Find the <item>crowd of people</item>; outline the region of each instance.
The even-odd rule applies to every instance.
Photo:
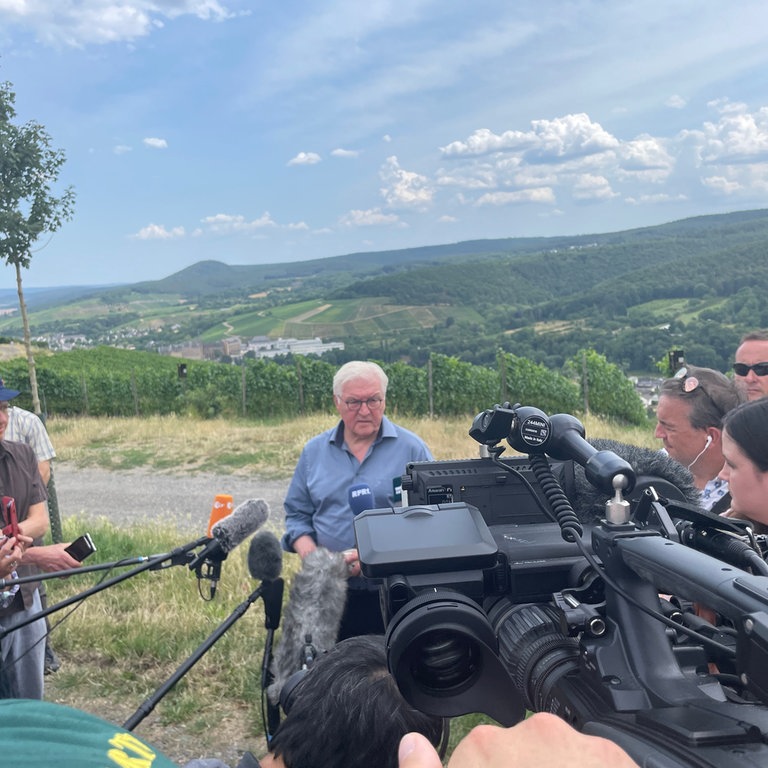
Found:
[[[283,548],[304,558],[319,546],[343,554],[348,574],[348,597],[336,645],[318,659],[295,690],[266,755],[259,760],[247,754],[240,765],[286,768],[334,766],[440,768],[445,724],[442,719],[417,712],[404,701],[387,669],[377,582],[363,577],[355,545],[350,489],[363,489],[374,508],[399,504],[400,476],[408,462],[432,460],[430,449],[420,437],[385,417],[388,380],[380,365],[356,360],[340,367],[333,380],[333,400],[340,419],[334,426],[309,440],[302,451],[285,498],[285,530]],[[662,450],[689,470],[705,510],[750,521],[756,532],[768,531],[768,338],[768,331],[745,334],[736,350],[732,377],[708,368],[687,365],[660,385],[656,432]],[[0,383],[0,484],[5,538],[0,541],[0,578],[78,567],[78,562],[65,552],[65,544],[42,545],[49,526],[46,498],[53,448],[38,417],[10,404],[19,393]],[[566,761],[582,768],[636,765],[625,752],[609,741],[579,734],[558,718],[541,713],[508,730],[484,725],[473,730],[454,750],[448,765],[457,768],[473,765],[559,765]],[[31,620],[42,609],[40,581],[6,589],[0,596],[0,698],[43,699],[44,650],[47,631],[44,619]],[[329,738],[330,733],[344,733],[344,739]],[[210,768],[216,761],[196,761]]]

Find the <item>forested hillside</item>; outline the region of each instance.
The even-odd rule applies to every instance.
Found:
[[[604,234],[474,241],[387,252],[351,254],[327,259],[281,264],[232,266],[213,261],[200,262],[165,279],[104,290],[81,300],[31,308],[34,334],[78,333],[108,345],[128,337],[133,345],[151,350],[161,343],[197,338],[212,342],[227,335],[317,337],[345,342],[346,350],[331,358],[332,363],[354,356],[376,357],[386,362],[405,360],[422,366],[433,351],[478,364],[491,364],[500,349],[557,369],[580,348],[592,348],[629,372],[652,372],[670,349],[684,349],[689,362],[727,370],[740,334],[768,324],[768,209],[694,218],[653,227]],[[0,334],[21,335],[17,317],[0,318]]]

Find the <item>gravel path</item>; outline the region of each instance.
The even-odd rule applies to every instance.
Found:
[[[282,533],[283,501],[289,481],[250,477],[212,474],[172,475],[145,470],[111,471],[94,468],[81,469],[65,462],[56,462],[54,471],[55,486],[62,519],[79,513],[89,518],[106,517],[117,526],[129,526],[134,523],[161,519],[166,522],[173,521],[180,531],[189,534],[204,533],[216,493],[232,494],[235,506],[250,498],[264,499],[270,507],[270,528],[277,533]]]

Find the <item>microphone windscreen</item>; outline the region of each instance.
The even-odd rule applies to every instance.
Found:
[[[280,640],[276,647],[271,670],[274,682],[268,688],[269,699],[275,704],[279,701],[280,691],[290,676],[302,668],[305,656],[304,649],[309,641],[319,655],[335,646],[347,597],[347,567],[343,554],[319,547],[304,558],[301,569],[294,577],[284,615],[283,627]]]
[[[225,555],[230,552],[265,523],[269,515],[269,508],[266,501],[262,499],[249,499],[237,506],[232,514],[215,524],[212,530],[213,535],[220,545]]]
[[[354,515],[356,516],[364,511],[374,508],[374,498],[372,490],[368,484],[358,484],[351,487],[348,492],[348,503]]]
[[[258,531],[251,540],[247,558],[248,569],[252,578],[261,581],[271,581],[276,579],[281,575],[282,567],[282,550],[279,540],[271,531]]]
[[[597,451],[612,451],[625,460],[633,467],[637,476],[637,483],[628,498],[633,501],[638,498],[644,489],[653,486],[660,496],[694,505],[700,505],[700,494],[694,484],[693,477],[686,467],[659,450],[646,448],[623,443],[612,439],[595,438],[588,441]],[[605,503],[611,497],[588,482],[582,467],[576,465],[574,469],[574,491],[571,500],[574,509],[582,522],[595,522],[605,516]]]

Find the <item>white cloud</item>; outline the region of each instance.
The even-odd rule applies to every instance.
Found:
[[[384,214],[379,207],[374,209],[363,210],[355,209],[342,216],[339,221],[342,226],[349,227],[377,226],[386,225],[394,225],[400,223],[399,217],[394,214]]]
[[[148,137],[143,139],[143,143],[148,147],[155,149],[164,149],[168,147],[168,144],[166,140],[161,138]]]
[[[524,132],[511,130],[498,135],[487,129],[479,129],[464,141],[454,141],[440,149],[445,157],[487,154],[493,152],[516,152],[533,161],[543,161],[588,155],[614,149],[619,146],[619,141],[597,123],[592,121],[586,113],[566,115],[552,120],[531,120],[532,130]]]
[[[434,192],[430,181],[426,176],[400,168],[398,161],[396,156],[389,156],[380,170],[380,177],[386,185],[380,191],[389,207],[412,207],[423,209],[432,201]]]
[[[80,0],[76,2],[61,0],[39,0],[26,2],[22,0],[3,0],[0,4],[0,11],[13,23],[21,24],[33,30],[41,42],[50,45],[79,48],[91,44],[99,45],[136,40],[162,28],[165,22],[184,16],[192,16],[205,21],[219,21],[231,18],[235,15],[217,0],[173,0],[162,2],[155,0]]]
[[[135,239],[144,240],[165,240],[181,238],[185,235],[185,230],[183,226],[175,227],[171,229],[166,229],[164,225],[159,225],[152,223],[140,230],[130,237]]]
[[[477,206],[483,206],[488,205],[499,206],[522,203],[536,203],[551,204],[555,203],[555,196],[554,191],[550,188],[540,188],[538,189],[532,189],[520,190],[513,192],[502,192],[488,193],[481,196],[476,203]]]
[[[310,230],[308,226],[305,222],[302,221],[294,223],[290,223],[287,225],[287,229],[292,230],[301,230],[305,231]]]
[[[335,157],[344,158],[356,158],[360,156],[360,151],[356,150],[349,150],[341,148],[336,149],[332,150],[331,155]]]
[[[591,174],[582,174],[573,185],[572,190],[573,197],[578,200],[603,200],[618,196],[618,194],[612,190],[610,182],[603,176],[599,176]]]
[[[438,219],[439,222],[444,223],[453,223],[459,221],[455,216],[444,214],[446,215],[441,215]]]
[[[113,149],[113,153],[119,155],[127,153],[133,150],[131,146],[125,145],[116,145]]]
[[[321,158],[319,154],[312,152],[304,152],[300,152],[287,163],[288,166],[305,165],[312,165],[321,162]]]
[[[702,183],[706,186],[725,195],[729,195],[737,192],[741,190],[741,186],[735,181],[729,180],[721,176],[712,176],[714,177],[703,178]]]
[[[249,233],[268,228],[278,226],[267,211],[261,217],[249,221],[243,215],[218,214],[201,219],[201,223],[205,225],[208,232],[217,234]]]
[[[671,108],[676,109],[683,109],[687,104],[687,100],[682,97],[678,95],[673,95],[665,101],[665,105]]]

